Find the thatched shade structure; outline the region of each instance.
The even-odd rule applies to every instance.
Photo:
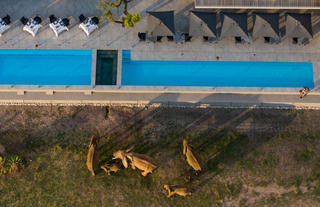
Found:
[[[280,38],[279,21],[279,13],[254,13],[253,18],[253,34],[252,32],[253,39],[256,39],[262,37],[268,37],[273,38],[275,39]]]
[[[192,36],[205,36],[215,38],[217,37],[216,22],[216,13],[210,12],[205,12],[191,11],[190,15],[189,24],[189,35]]]
[[[286,16],[286,36],[290,38],[307,38],[309,39],[313,37],[312,27],[311,18],[311,14],[301,14],[287,13]]]
[[[148,24],[147,31],[150,37],[151,36],[174,36],[175,31],[174,20],[174,11],[150,11],[148,12],[147,13],[147,20]]]
[[[231,37],[242,37],[240,38],[246,39],[248,38],[247,19],[247,13],[221,13],[221,22],[222,22],[220,38]]]

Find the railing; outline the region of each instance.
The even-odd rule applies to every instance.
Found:
[[[320,8],[320,0],[195,0],[195,7],[198,8],[235,8],[233,9],[239,8],[244,9],[242,8],[267,9],[313,9]]]

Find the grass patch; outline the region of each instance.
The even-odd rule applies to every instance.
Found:
[[[314,154],[313,152],[306,149],[306,150],[303,151],[296,154],[296,157],[298,161],[306,162],[312,160]]]
[[[298,189],[302,183],[303,179],[303,177],[301,176],[295,176],[292,178],[291,185],[292,185]]]
[[[308,130],[299,132],[299,122],[291,123],[291,119],[297,117],[304,123],[313,123],[305,119],[317,113],[274,110],[253,110],[246,114],[244,109],[183,109],[165,108],[147,109],[123,107],[109,107],[108,119],[105,118],[105,110],[100,107],[75,107],[51,106],[46,108],[32,107],[25,111],[24,107],[4,110],[0,108],[0,114],[3,118],[0,142],[8,145],[7,151],[25,158],[23,170],[15,175],[0,176],[0,206],[153,206],[251,206],[252,197],[256,199],[256,206],[271,206],[292,205],[299,199],[310,199],[310,193],[315,199],[320,196],[320,166],[315,165],[319,155],[317,150],[312,151],[307,150],[296,153],[290,148],[301,143],[301,137],[310,137],[309,141],[317,148],[318,128],[310,126]],[[154,158],[159,166],[151,175],[143,177],[140,170],[123,169],[109,176],[102,170],[97,171],[97,175],[93,178],[85,165],[90,137],[100,133],[107,136],[101,138],[99,148],[101,165],[110,161],[114,152],[134,146],[133,152],[146,154]],[[266,193],[260,189],[271,187],[275,181],[298,188],[306,181],[310,187],[310,192],[303,194],[278,197],[278,196]],[[188,166],[182,151],[182,138],[187,138],[194,151],[202,158],[203,171],[197,174]],[[163,188],[163,184],[174,184],[192,189],[193,196],[184,198],[176,195],[167,199],[167,193]],[[301,176],[298,170],[286,170],[299,168],[302,161],[307,171],[312,173]],[[281,149],[294,155],[284,159]],[[288,132],[287,129],[296,129],[295,133]],[[259,187],[258,192],[249,189]],[[241,133],[237,130],[240,125]],[[11,118],[12,114],[18,118]]]
[[[255,167],[254,161],[250,159],[243,159],[239,161],[238,164],[241,169],[245,171],[249,170],[250,171],[254,173],[258,172],[257,171],[257,169]]]
[[[247,198],[243,198],[239,201],[238,206],[241,207],[246,207],[247,205],[248,198],[247,200]]]

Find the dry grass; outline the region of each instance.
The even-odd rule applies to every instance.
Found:
[[[320,190],[320,145],[319,140],[320,132],[319,125],[320,111],[306,111],[259,109],[252,110],[242,109],[143,108],[135,107],[93,107],[70,107],[54,106],[48,107],[13,106],[0,108],[0,143],[6,146],[9,153],[19,155],[25,159],[26,167],[16,175],[0,176],[0,206],[208,206],[319,206]],[[146,154],[154,158],[159,166],[151,175],[143,177],[138,170],[123,169],[109,177],[101,170],[92,178],[85,164],[89,140],[92,134],[99,134],[103,137],[100,144],[101,164],[110,161],[113,151],[134,146],[134,152]],[[185,136],[203,161],[204,171],[197,176],[186,163],[182,154],[182,140]],[[175,196],[167,199],[163,184],[174,184],[186,186],[193,191],[193,196],[184,198]]]

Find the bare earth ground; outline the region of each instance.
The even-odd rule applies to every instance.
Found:
[[[9,154],[18,154],[25,159],[25,168],[16,175],[8,175],[0,176],[0,206],[136,206],[314,206],[320,205],[320,131],[319,127],[320,111],[305,110],[241,109],[194,108],[136,107],[112,106],[108,107],[88,106],[1,106],[0,111],[0,143],[6,146]],[[91,176],[85,165],[89,141],[92,134],[100,134],[103,138],[100,146],[101,164],[110,160],[114,151],[134,146],[134,152],[146,154],[154,158],[159,166],[151,175],[143,178],[138,170],[123,169],[109,177],[101,170],[95,177]],[[186,163],[182,154],[182,137],[187,138],[202,159],[204,170],[197,176]],[[190,197],[183,198],[175,196],[167,199],[163,184],[176,184],[188,187],[194,194]]]

